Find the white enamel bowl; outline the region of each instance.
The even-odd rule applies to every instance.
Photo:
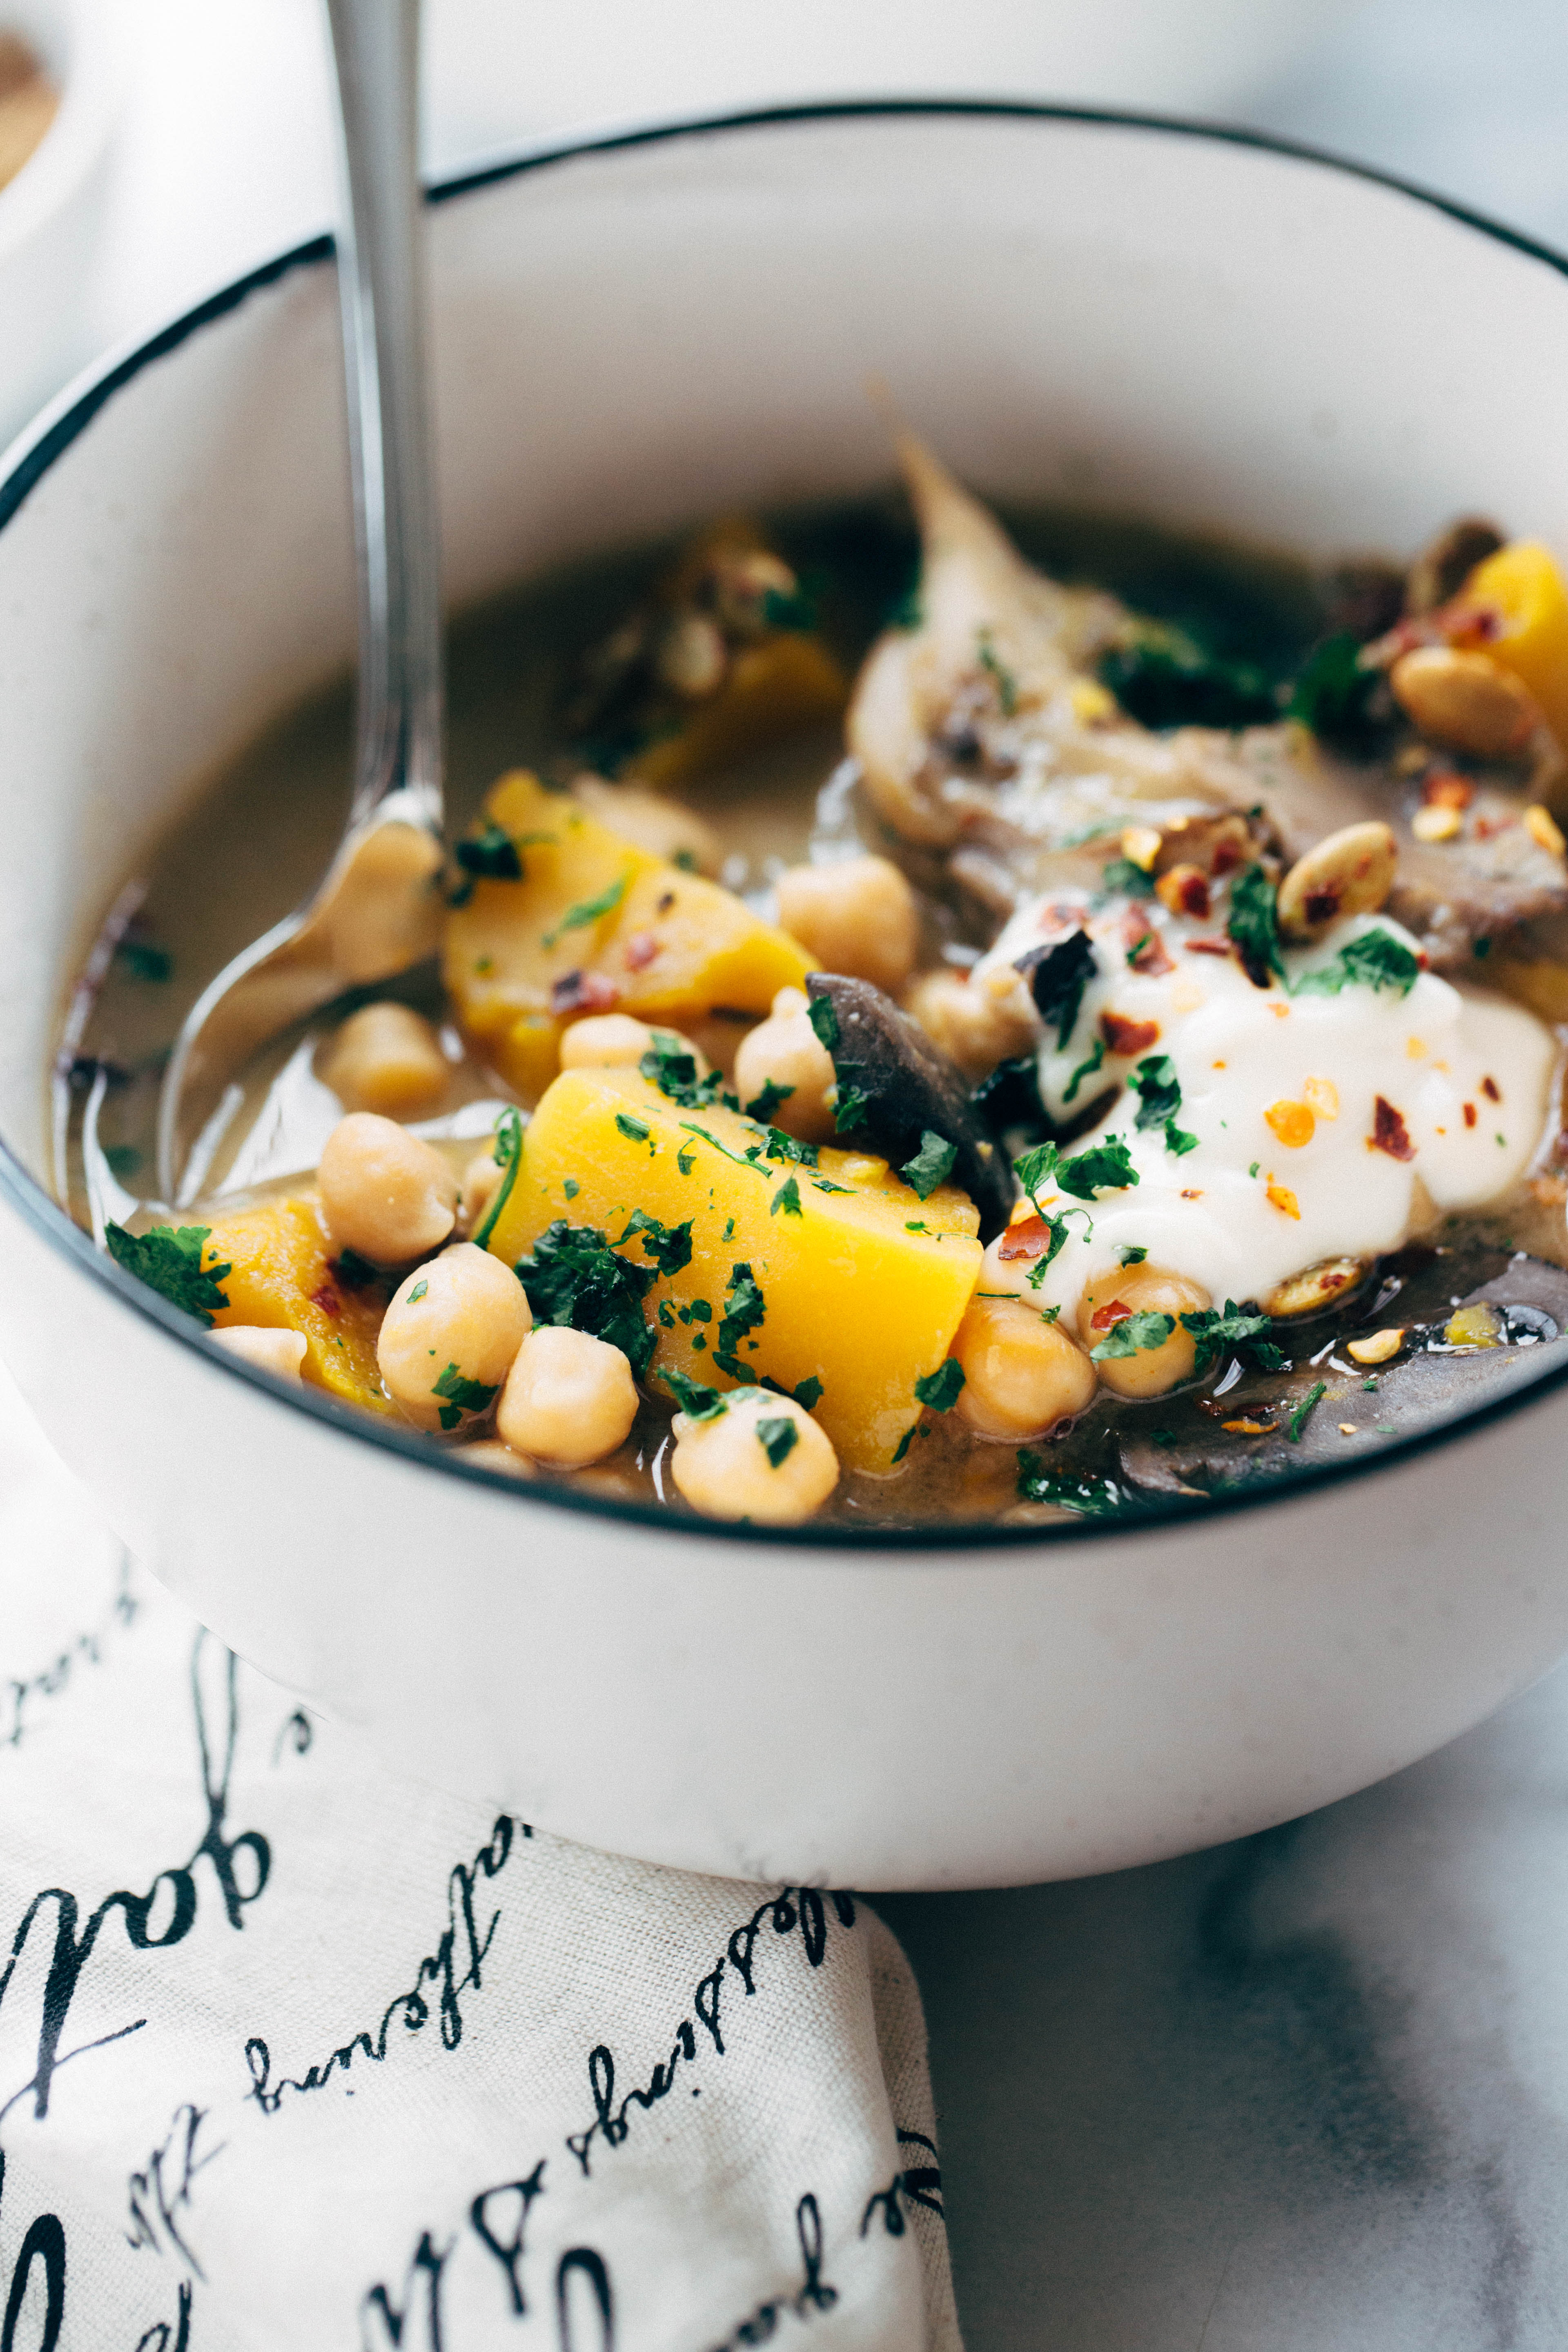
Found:
[[[240,1368],[94,1254],[49,1201],[43,1076],[62,992],[116,885],[195,789],[268,719],[349,661],[353,608],[333,285],[314,247],[237,287],[63,402],[14,453],[0,496],[1,1337],[21,1387],[135,1549],[232,1646],[414,1771],[589,1843],[716,1873],[889,1886],[981,1885],[1111,1869],[1258,1828],[1373,1781],[1469,1726],[1568,1649],[1568,1574],[1560,1526],[1568,1395],[1555,1383],[1362,1475],[1334,1471],[1270,1500],[1121,1532],[1087,1527],[877,1544],[689,1528],[429,1464],[416,1444]],[[1407,193],[1314,159],[1169,127],[999,110],[852,110],[678,132],[514,164],[443,194],[433,218],[443,503],[451,600],[463,604],[553,561],[752,500],[857,491],[888,478],[888,448],[863,387],[877,373],[961,473],[993,492],[1079,498],[1319,551],[1412,545],[1453,512],[1478,508],[1568,547],[1568,280],[1558,263]]]

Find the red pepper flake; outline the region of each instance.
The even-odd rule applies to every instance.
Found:
[[[1221,835],[1215,844],[1212,860],[1212,873],[1215,877],[1222,877],[1241,863],[1244,848],[1251,845],[1230,835]]]
[[[1127,945],[1126,961],[1131,969],[1150,976],[1161,976],[1173,970],[1173,965],[1158,933],[1135,914],[1129,918],[1124,934]]]
[[[1474,1129],[1477,1124],[1478,1116],[1476,1106],[1470,1102],[1466,1102],[1463,1106],[1463,1113],[1464,1122],[1467,1129]]]
[[[577,968],[559,977],[552,983],[551,999],[552,1012],[559,1015],[576,1013],[600,1013],[612,1010],[619,999],[619,992],[615,983],[602,974]]]
[[[1184,942],[1185,951],[1224,957],[1227,957],[1233,952],[1229,940],[1198,939]]]
[[[1228,1433],[1250,1436],[1259,1436],[1276,1433],[1279,1424],[1247,1418],[1238,1418],[1224,1422],[1221,1426]]]
[[[1103,1331],[1131,1316],[1133,1310],[1120,1298],[1114,1298],[1098,1310],[1091,1318],[1090,1328],[1096,1331]]]
[[[646,930],[633,935],[627,941],[624,952],[625,962],[629,971],[641,971],[656,960],[660,951],[661,942],[656,934]]]
[[[1101,1013],[1099,1024],[1101,1035],[1110,1052],[1114,1055],[1127,1057],[1146,1051],[1156,1043],[1161,1034],[1158,1023],[1151,1021],[1133,1021],[1110,1012]]]
[[[1415,1156],[1415,1148],[1411,1141],[1402,1115],[1379,1094],[1374,1099],[1374,1133],[1369,1139],[1369,1148],[1375,1149],[1402,1162],[1411,1160]]]
[[[1494,1078],[1488,1075],[1480,1081],[1480,1091],[1493,1103],[1500,1103],[1501,1098],[1500,1092]]]
[[[1307,892],[1304,903],[1304,912],[1307,922],[1314,926],[1325,924],[1338,917],[1342,895],[1342,887],[1336,885]]]
[[[1010,1225],[998,1244],[998,1257],[1005,1261],[1033,1260],[1042,1256],[1049,1246],[1051,1236],[1044,1218],[1037,1213]]]
[[[1444,772],[1427,776],[1423,784],[1422,796],[1426,805],[1442,806],[1463,810],[1470,805],[1475,796],[1475,785],[1470,780],[1457,772]]]
[[[310,1296],[310,1303],[316,1306],[328,1317],[335,1319],[341,1313],[342,1301],[331,1282],[323,1282]]]
[[[1194,1200],[1203,1197],[1202,1188],[1196,1189],[1184,1189],[1179,1196],[1184,1200]]]

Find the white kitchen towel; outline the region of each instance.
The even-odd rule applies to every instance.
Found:
[[[763,2343],[821,2352],[958,2352],[919,1994],[892,1936],[852,1895],[733,1884],[662,1871],[561,1843],[516,1820],[389,1780],[354,1744],[238,1663],[129,1559],[45,1447],[6,1381],[0,1394],[0,2352],[731,2352]]]

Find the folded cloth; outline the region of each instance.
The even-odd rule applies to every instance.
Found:
[[[920,2000],[888,1928],[853,1895],[706,1880],[571,1846],[512,1817],[391,1780],[354,1743],[241,1664],[125,1556],[5,1387],[0,1398],[0,2340],[9,2352],[92,2347],[142,2352],[711,2352],[799,2338],[803,2352],[958,2352]]]

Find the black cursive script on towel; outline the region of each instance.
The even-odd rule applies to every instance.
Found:
[[[37,2341],[37,2352],[54,2352],[64,2321],[67,2276],[67,2253],[64,2229],[57,2214],[44,2213],[37,2216],[24,2235],[13,2266],[0,2321],[0,2352],[22,2352],[15,2340],[24,2305],[36,2276],[40,2282],[45,2305],[42,2333]],[[6,2155],[0,2149],[0,2205],[4,2204]],[[4,2265],[0,2263],[0,2278],[4,2278]]]
[[[187,2101],[175,2111],[167,2136],[148,2159],[145,2169],[129,2176],[128,2202],[132,2227],[124,2233],[132,2249],[148,2248],[160,2254],[172,2251],[195,2277],[205,2278],[201,2264],[182,2233],[181,2213],[192,2208],[195,2178],[225,2151],[226,2141],[198,2154],[198,2140],[208,2112]]]
[[[35,2072],[29,2080],[0,2105],[0,2118],[31,2095],[37,2118],[47,2116],[54,2074],[73,2059],[142,2029],[144,2018],[62,2053],[60,2045],[79,1980],[110,1915],[120,1913],[128,1941],[137,1950],[163,1950],[182,1943],[196,1922],[198,1898],[197,1864],[205,1858],[211,1866],[230,1927],[243,1928],[245,1908],[264,1892],[270,1869],[270,1847],[259,1831],[227,1835],[226,1814],[238,1720],[235,1658],[204,1631],[197,1635],[190,1664],[190,1685],[200,1757],[207,1823],[187,1860],[159,1871],[144,1894],[121,1889],[108,1895],[82,1920],[77,1895],[60,1887],[47,1887],[34,1896],[13,1936],[8,1960],[0,1971],[0,2007],[11,1995],[20,1962],[47,1905],[52,1911],[55,1938],[41,2000]],[[207,1668],[216,1670],[220,1737],[210,1738],[207,1697],[204,1696],[204,1653]],[[241,1885],[235,1857],[245,1856],[248,1888]]]
[[[771,1922],[774,1937],[783,1938],[797,1933],[810,1968],[821,1967],[826,1949],[827,1915],[822,1893],[815,1888],[782,1889],[731,1933],[723,1954],[693,1990],[691,2007],[716,2055],[725,2054],[721,2006],[723,1989],[731,1977],[739,1979],[748,1999],[756,1992],[756,1948],[764,1922]],[[589,2085],[595,2111],[595,2121],[565,2142],[586,2177],[596,2138],[608,2149],[623,2145],[631,2128],[633,2106],[646,2111],[668,2095],[677,2083],[679,2067],[695,2063],[700,2047],[691,2018],[682,2018],[675,2027],[668,2058],[655,2064],[645,2085],[631,2088],[616,2102],[616,2062],[607,2043],[596,2045],[588,2055]],[[827,1898],[841,1927],[853,1928],[856,1914],[851,1895],[835,1891]]]
[[[107,1638],[115,1628],[130,1628],[142,1607],[131,1589],[131,1555],[121,1552],[117,1591],[98,1625],[78,1633],[45,1667],[26,1677],[12,1676],[0,1683],[0,1750],[19,1748],[31,1728],[36,1702],[53,1698],[64,1693],[82,1664],[100,1664]]]
[[[266,2115],[276,2115],[287,2091],[303,2095],[322,2089],[338,2075],[347,2074],[356,2054],[372,2064],[384,2063],[395,2021],[411,2034],[423,2031],[433,2011],[425,1987],[440,1985],[437,2008],[441,2042],[449,2051],[459,2045],[465,2029],[460,1995],[482,1986],[482,1967],[501,1915],[497,1907],[481,1934],[476,1920],[475,1896],[479,1879],[493,1881],[508,1862],[512,1847],[514,1825],[510,1817],[501,1814],[470,1864],[454,1864],[447,1875],[447,1923],[433,1951],[420,1959],[413,1986],[388,2002],[375,2029],[363,2028],[298,2077],[285,2075],[273,2082],[269,2044],[258,2035],[247,2041],[244,2051],[252,2084],[247,2095]],[[532,1835],[528,1824],[518,1824],[524,1838]]]
[[[781,2317],[791,2313],[801,2321],[835,2307],[838,2299],[837,2290],[823,2279],[823,2229],[816,2197],[809,2191],[800,2199],[795,2210],[795,2226],[804,2269],[803,2284],[796,2294],[771,2298],[758,2305],[712,2352],[744,2352],[744,2347],[760,2345],[773,2338]]]

